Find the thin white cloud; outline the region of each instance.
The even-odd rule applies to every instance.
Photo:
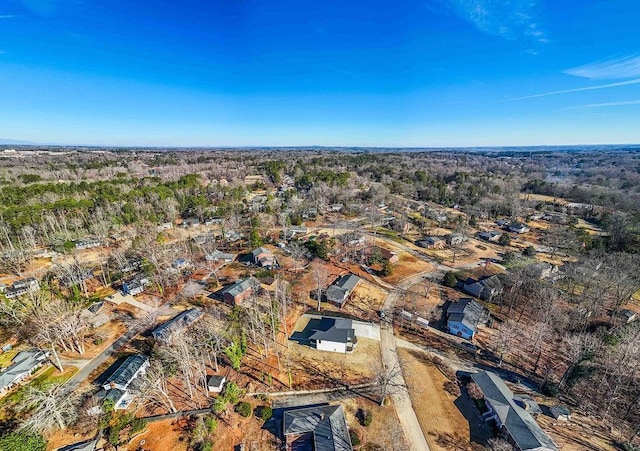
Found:
[[[513,0],[509,1],[499,0],[444,0],[445,4],[458,16],[472,24],[482,32],[512,40],[525,39],[531,42],[542,43],[548,42],[545,32],[541,28],[536,18],[537,0]]]
[[[636,79],[613,83],[603,85],[599,85],[586,87],[563,90],[554,91],[525,96],[514,98],[508,100],[522,100],[542,97],[565,94],[594,90],[607,89],[636,84],[640,84],[640,78]]]
[[[0,15],[0,19],[10,19],[16,17],[15,15]]]
[[[620,79],[640,77],[640,55],[630,55],[616,58],[610,58],[563,71],[566,74],[591,79]]]
[[[621,101],[615,102],[599,103],[581,105],[579,108],[590,108],[613,107],[619,106],[636,105],[640,105],[640,100],[631,100],[629,101]]]

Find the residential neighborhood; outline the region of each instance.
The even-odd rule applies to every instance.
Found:
[[[229,451],[304,450],[566,451],[622,449],[616,443],[638,443],[636,410],[640,281],[630,208],[622,198],[601,209],[567,207],[566,201],[583,198],[562,183],[553,185],[563,196],[543,194],[548,188],[505,156],[468,153],[359,153],[298,150],[283,154],[266,151],[206,151],[120,153],[73,150],[79,172],[89,178],[78,186],[62,162],[70,156],[30,154],[18,161],[17,173],[30,174],[41,159],[59,170],[42,174],[47,181],[23,182],[0,157],[0,175],[11,181],[0,187],[8,205],[38,204],[43,217],[10,216],[16,212],[1,206],[0,339],[0,450],[8,440],[37,441],[43,450]],[[552,173],[558,161],[573,165],[571,155],[559,151],[552,157],[533,154],[530,160]],[[488,179],[472,168],[498,164],[511,176]],[[38,203],[40,189],[51,201]],[[111,162],[99,170],[89,169],[103,161]],[[557,214],[567,221],[544,219]]]

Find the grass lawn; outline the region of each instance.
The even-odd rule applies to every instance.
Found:
[[[13,350],[9,350],[11,351],[3,352],[0,356],[0,368],[4,368],[10,365],[12,360],[18,352],[19,351]]]
[[[7,395],[0,399],[0,418],[4,417],[5,413],[3,411],[6,407],[13,406],[21,402],[25,395],[28,388],[43,389],[51,385],[64,383],[74,375],[79,370],[74,367],[67,367],[62,374],[53,366],[48,366],[37,371],[34,377],[23,382],[24,385],[20,386]]]

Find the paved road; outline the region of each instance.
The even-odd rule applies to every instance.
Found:
[[[88,378],[91,373],[99,367],[113,355],[118,349],[131,341],[134,337],[143,332],[150,327],[153,321],[156,316],[171,314],[172,310],[170,306],[166,305],[142,318],[132,325],[126,333],[121,336],[93,359],[89,361],[74,375],[66,382],[67,389],[73,390],[77,388],[82,382]]]
[[[413,407],[402,371],[398,371],[395,375],[394,379],[390,385],[395,388],[391,396],[395,409],[411,451],[429,451],[430,449],[425,436],[422,431]],[[382,361],[385,368],[402,368],[399,363],[399,359],[396,346],[396,339],[394,335],[392,326],[384,323],[381,327],[381,345]],[[407,289],[419,282],[426,276],[433,273],[427,273],[425,274],[418,274],[403,280],[397,286],[402,289]],[[383,307],[385,311],[392,311],[398,296],[397,291],[391,291],[385,300]]]

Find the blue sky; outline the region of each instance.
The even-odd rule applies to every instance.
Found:
[[[185,1],[7,0],[0,2],[0,138],[69,144],[190,146],[305,145],[386,146],[466,146],[640,142],[640,4],[635,0],[533,0],[313,1],[233,0]]]

